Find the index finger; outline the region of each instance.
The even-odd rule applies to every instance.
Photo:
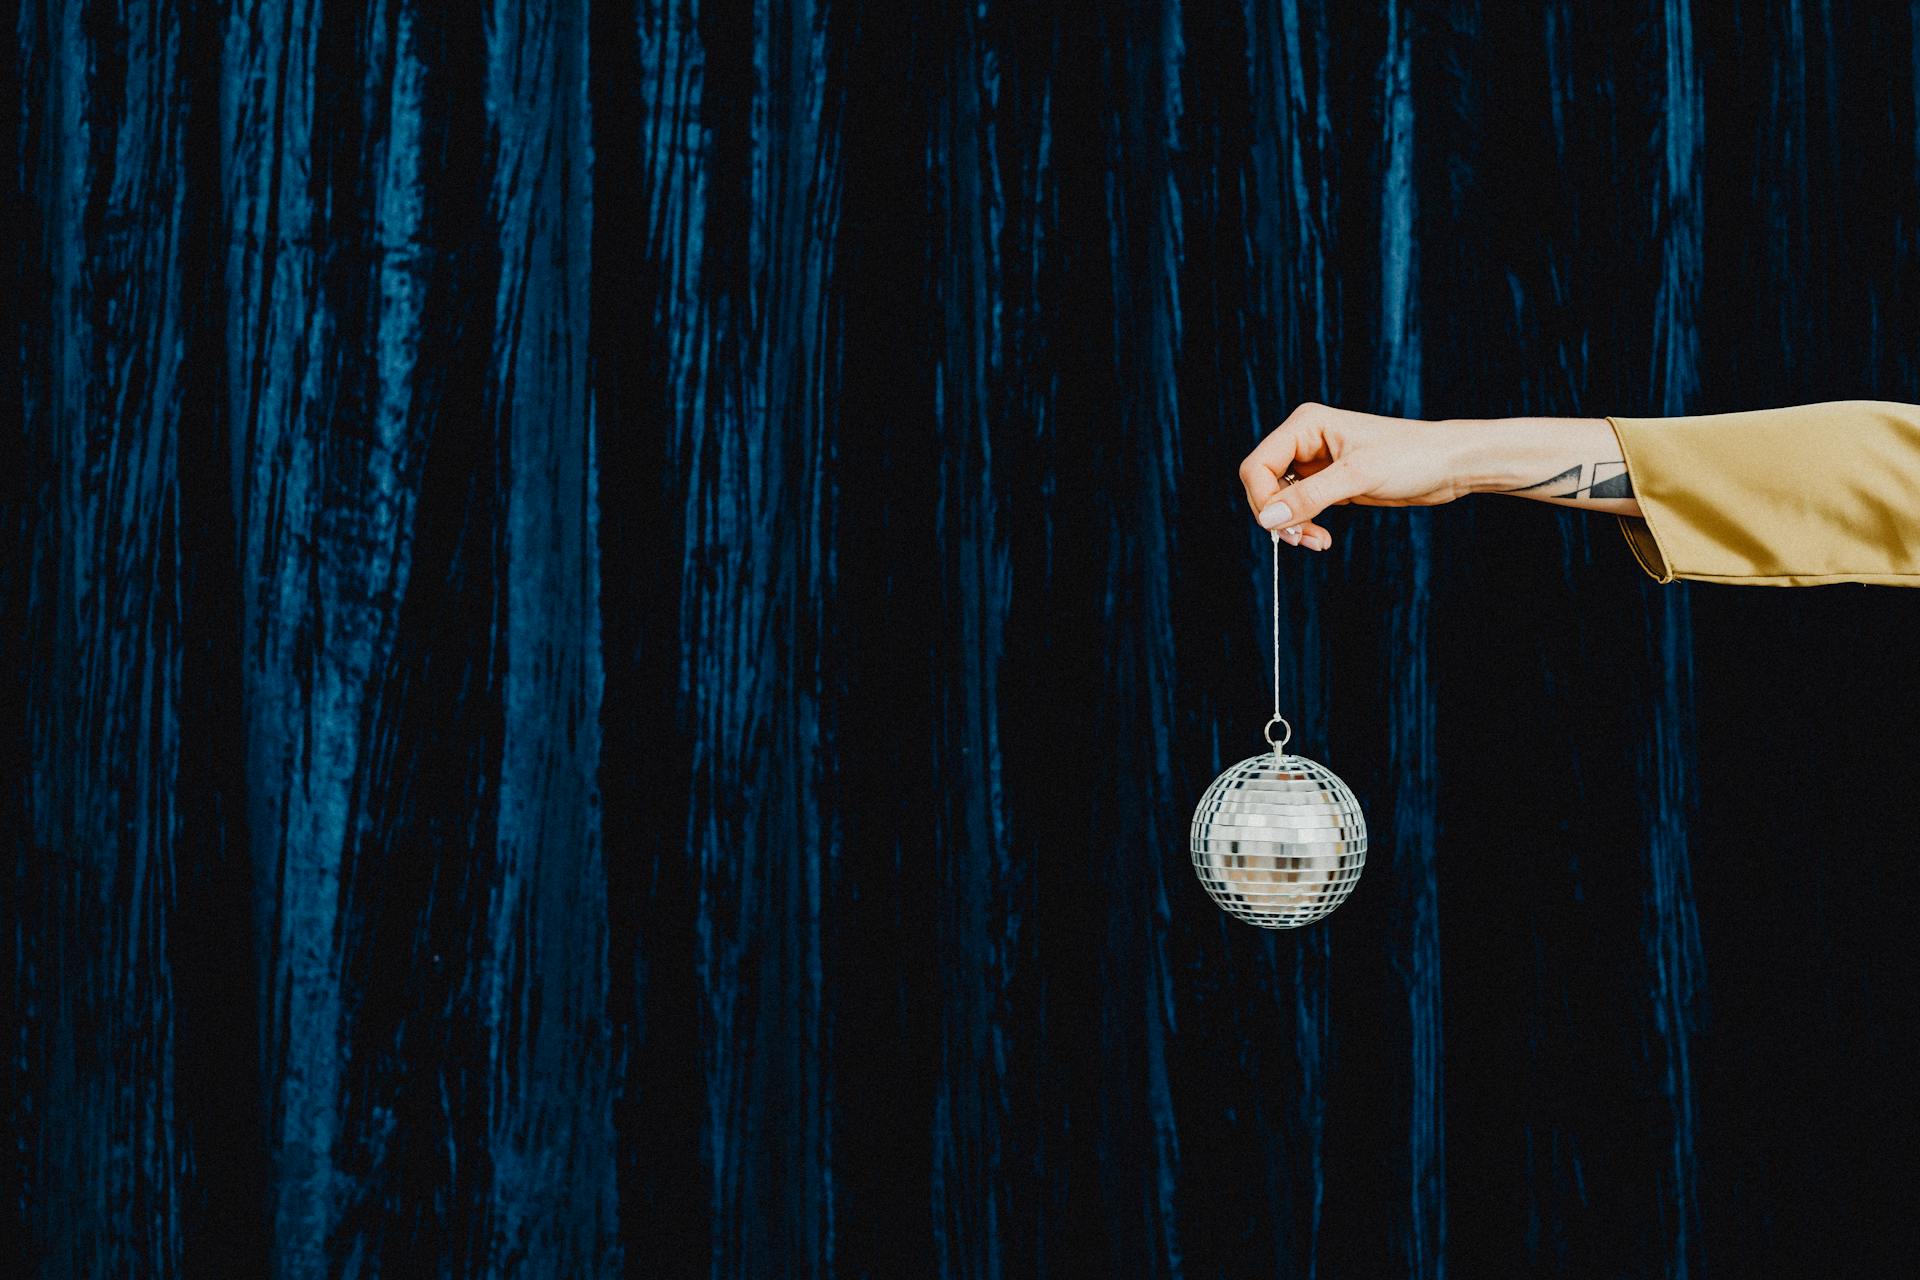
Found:
[[[1285,477],[1293,468],[1296,458],[1296,440],[1292,433],[1281,427],[1270,434],[1240,463],[1239,474],[1251,509],[1257,514],[1269,504],[1285,486]]]

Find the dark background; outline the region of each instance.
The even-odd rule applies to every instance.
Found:
[[[1919,591],[1653,585],[1608,519],[1501,499],[1330,515],[1336,549],[1283,560],[1284,696],[1300,748],[1345,776],[1368,811],[1372,860],[1354,898],[1322,926],[1273,935],[1228,920],[1198,888],[1185,849],[1191,807],[1214,773],[1256,750],[1267,709],[1267,545],[1239,496],[1236,462],[1302,399],[1415,416],[1682,414],[1858,397],[1920,398],[1920,3],[1335,4],[507,3],[74,3],[10,8],[20,39],[5,85],[11,235],[0,649],[8,859],[0,893],[6,1269],[34,1276],[1728,1276],[1853,1274],[1913,1247],[1915,986]]]

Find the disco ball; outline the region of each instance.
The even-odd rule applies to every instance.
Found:
[[[1193,863],[1204,888],[1220,907],[1244,921],[1266,928],[1293,928],[1323,918],[1348,897],[1362,873],[1367,842],[1364,819],[1354,794],[1340,778],[1315,761],[1275,750],[1246,759],[1220,775],[1205,792],[1194,814],[1190,844]]]

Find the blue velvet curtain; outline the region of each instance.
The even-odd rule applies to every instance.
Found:
[[[8,1271],[31,1276],[1740,1276],[1856,1273],[1913,1236],[1912,918],[1920,900],[1918,592],[1652,585],[1609,520],[1503,500],[1337,514],[1337,550],[1284,561],[1282,689],[1299,744],[1355,786],[1374,836],[1366,879],[1328,923],[1277,936],[1228,921],[1192,880],[1185,825],[1207,780],[1257,747],[1267,702],[1266,544],[1238,497],[1237,459],[1302,399],[1423,417],[1697,412],[1920,391],[1920,3],[1198,0],[1060,5],[919,2],[31,0],[6,75],[10,257],[0,721],[8,751],[0,981]]]

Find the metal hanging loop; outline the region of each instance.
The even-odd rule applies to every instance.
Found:
[[[1291,727],[1285,718],[1276,714],[1267,723],[1263,731],[1263,737],[1277,755],[1281,754],[1291,735]],[[1281,735],[1277,740],[1271,735],[1275,725],[1281,726]]]

